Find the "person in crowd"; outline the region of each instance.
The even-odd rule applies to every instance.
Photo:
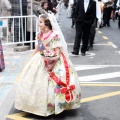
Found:
[[[116,18],[116,13],[117,7],[116,3],[117,5],[117,0],[113,0],[112,11],[111,17],[113,20],[114,22]]]
[[[1,0],[1,8],[2,12],[1,10],[1,16],[11,16],[11,11],[10,13],[11,8],[11,4],[9,0]],[[8,19],[8,23],[9,35],[11,34],[11,21],[12,20]],[[3,30],[3,36],[6,36],[7,34],[7,29],[5,28],[3,28],[2,32]],[[5,19],[4,18],[4,20],[5,20]]]
[[[85,56],[85,54],[87,50],[89,38],[91,27],[92,23],[93,24],[96,17],[96,2],[93,0],[78,0],[76,6],[75,12],[74,15],[75,13],[76,29],[76,35],[74,43],[73,50],[71,53],[75,55],[79,55],[79,52],[81,40],[82,37],[82,43],[81,52],[82,56]]]
[[[42,2],[41,6],[43,10],[44,9],[47,13],[48,11],[48,2]]]
[[[31,20],[29,17],[27,20],[27,32],[26,36],[27,34],[26,41],[30,41],[31,40],[30,36],[32,35],[29,34],[34,34],[32,36],[33,36],[32,40],[35,40],[36,32],[36,18],[32,18],[32,25],[33,31],[32,29],[33,33],[31,33]],[[44,12],[40,4],[41,4],[39,1],[35,0],[33,0],[33,13],[32,14],[38,17],[39,15],[44,13]],[[31,15],[31,0],[27,0],[27,15]],[[35,43],[32,44],[33,50],[35,47]],[[29,45],[30,47],[30,43],[25,43],[25,45]]]
[[[118,27],[120,30],[120,0],[117,1],[118,13]]]
[[[74,1],[73,0],[69,0],[67,11],[67,17],[71,17],[72,13],[72,8]]]
[[[14,105],[16,109],[31,113],[36,115],[43,116],[48,116],[54,114],[59,114],[65,110],[76,109],[80,107],[81,93],[79,82],[79,79],[77,73],[73,67],[73,66],[68,56],[67,47],[67,45],[65,41],[62,36],[63,36],[59,30],[57,22],[52,19],[52,14],[49,13],[48,15],[43,14],[39,16],[39,21],[40,31],[42,31],[37,34],[36,48],[28,63],[26,64],[21,73],[19,76],[19,81],[16,94],[15,105]]]
[[[48,4],[48,10],[53,12],[55,15],[57,13],[56,8],[54,5],[54,4],[51,0],[47,0]]]
[[[88,50],[90,49],[91,51],[93,49],[93,45],[95,37],[96,32],[97,24],[101,25],[101,12],[100,7],[98,1],[99,0],[95,0],[96,2],[96,19],[95,19],[93,24],[92,24],[89,37]]]
[[[52,13],[55,14],[56,12],[55,11],[57,9],[53,8],[53,11],[50,10],[48,6],[48,2],[43,2],[41,4],[42,9],[45,10],[46,13],[46,15],[47,13]],[[54,11],[54,12],[53,12]]]
[[[10,0],[11,6],[11,16],[20,16],[21,15],[20,6],[20,0]],[[13,30],[14,28],[13,32],[14,31],[13,35],[14,33],[14,42],[19,42],[19,18],[14,18],[14,23],[13,27],[14,25]],[[12,17],[11,19],[11,23],[13,21]]]
[[[103,0],[98,0],[101,12],[101,25],[100,23],[99,28],[102,28],[103,26],[103,11],[104,5],[102,1]]]
[[[77,0],[74,0],[74,2],[72,8],[72,13],[71,17],[72,19],[72,23],[71,28],[73,28],[75,24],[75,20],[74,15],[76,6]]]
[[[65,0],[64,3],[65,8],[67,9],[68,8],[69,0]]]
[[[0,39],[0,72],[5,69],[5,66],[4,57],[2,45],[2,41]]]
[[[111,14],[112,10],[113,0],[109,0],[109,1],[104,3],[103,17],[103,26],[105,27],[106,26],[110,27],[111,25],[110,24]]]

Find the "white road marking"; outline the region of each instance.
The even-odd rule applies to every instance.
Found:
[[[74,67],[76,71],[83,70],[95,69],[100,68],[104,68],[109,66],[92,66],[88,65],[86,66],[78,66]]]
[[[106,79],[113,78],[120,77],[120,72],[112,72],[114,73],[109,73],[103,74],[93,75],[87,76],[79,77],[79,79],[81,82],[90,81],[96,81]]]
[[[104,45],[102,46],[106,45],[110,46],[112,44],[93,44],[96,45],[102,45],[100,46]],[[67,45],[74,45],[74,43],[67,43]],[[81,43],[81,45],[82,45],[82,44]]]
[[[120,82],[81,82],[79,79],[81,85],[82,84],[120,84]]]
[[[116,45],[111,42],[108,42],[108,44],[112,45],[113,48],[118,48]]]
[[[88,52],[87,51],[85,56],[95,56],[97,54],[89,52]],[[69,56],[78,57],[76,56],[81,56],[81,53],[78,54],[80,55],[75,55],[71,53],[69,53]]]
[[[120,54],[120,51],[117,52]]]
[[[100,34],[102,34],[102,32],[100,31],[96,31]]]
[[[93,67],[120,67],[120,65],[84,65],[74,64],[74,67],[79,67],[77,66],[82,67],[88,67],[86,66]]]
[[[74,65],[74,67],[76,70],[77,71],[82,70],[86,70],[100,68],[113,67],[120,67],[120,65]]]

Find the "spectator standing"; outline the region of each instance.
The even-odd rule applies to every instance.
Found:
[[[120,30],[120,0],[117,1],[118,13],[118,27]]]
[[[14,16],[20,16],[21,15],[20,8],[20,0],[10,0],[11,6],[12,6],[11,11],[11,15]],[[14,42],[19,42],[19,18],[15,18],[14,21],[14,26],[13,24],[14,28],[13,26],[14,31],[13,29],[14,33]],[[12,20],[13,20],[13,19],[12,18]]]
[[[96,2],[96,19],[95,19],[93,24],[92,24],[89,38],[89,45],[88,43],[89,47],[88,45],[88,51],[89,49],[92,50],[93,49],[93,45],[95,37],[97,25],[98,24],[96,23],[101,24],[101,12],[100,7],[98,1],[99,0],[95,0]]]
[[[4,58],[2,45],[2,41],[0,39],[0,73],[4,68],[5,70],[5,65]]]
[[[111,25],[110,24],[111,14],[112,10],[113,0],[109,0],[109,1],[104,3],[104,8],[103,12],[104,10],[103,15],[103,26],[106,26],[106,24],[109,28]]]
[[[2,12],[1,10],[1,16],[11,16],[10,9],[11,11],[11,4],[9,0],[1,0],[1,8]],[[11,23],[10,19],[8,19],[8,23],[9,33],[11,33]],[[5,28],[2,29],[3,33],[3,36],[6,36],[7,34],[7,29]],[[4,20],[5,20],[5,19],[4,18]]]
[[[33,33],[31,33],[31,20],[29,17],[27,20],[27,35],[26,40],[29,41],[30,41],[30,34],[33,34],[33,36],[32,40],[35,40],[36,32],[36,18],[34,18],[32,19]],[[39,15],[44,13],[44,12],[41,6],[41,3],[36,0],[33,0],[33,11],[32,15],[34,15],[38,17],[39,17]],[[27,0],[27,15],[31,15],[31,0]],[[35,43],[33,43],[33,48],[35,48]],[[26,43],[25,45],[30,45],[30,43]]]
[[[76,6],[75,13],[76,29],[76,35],[74,43],[74,45],[72,54],[77,55],[79,55],[79,52],[81,40],[82,37],[82,43],[81,52],[82,56],[85,56],[85,54],[87,50],[89,38],[91,27],[92,23],[93,24],[96,17],[96,2],[93,0],[78,0]]]

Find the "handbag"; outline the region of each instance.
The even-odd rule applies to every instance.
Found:
[[[1,72],[4,68],[5,70],[5,65],[3,52],[2,43],[0,39],[0,70]]]

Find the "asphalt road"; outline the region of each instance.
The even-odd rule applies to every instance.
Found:
[[[4,98],[1,103],[0,110],[0,120],[12,120],[10,119],[17,120],[63,120],[120,120],[120,113],[119,115],[120,107],[120,103],[119,105],[120,97],[120,29],[118,29],[117,24],[117,19],[114,23],[111,19],[111,27],[105,27],[96,31],[95,43],[93,49],[93,50],[87,52],[86,56],[81,56],[81,54],[77,56],[72,55],[71,52],[73,48],[73,46],[75,35],[75,29],[71,27],[71,19],[67,17],[66,13],[66,9],[63,9],[60,16],[59,23],[65,37],[66,41],[68,45],[68,50],[70,57],[70,58],[78,73],[80,84],[82,91],[82,96],[81,107],[78,109],[74,110],[66,111],[56,116],[54,115],[46,118],[22,112],[17,110],[13,107],[14,103],[16,87],[15,81],[12,80],[10,87],[6,93],[5,93]],[[27,59],[26,55],[30,54],[30,51],[27,52],[21,53],[20,52],[18,56],[20,56],[19,62],[22,62],[23,65]],[[10,72],[12,69],[9,64],[9,71],[11,78],[11,79],[15,78],[15,74],[13,74]],[[16,61],[13,66],[15,66],[19,63]],[[14,52],[12,56],[17,56]],[[20,70],[16,70],[17,74]],[[2,73],[4,80],[6,79]],[[18,65],[19,69],[23,67],[19,66]],[[13,60],[10,61],[13,63]],[[0,93],[4,94],[4,93],[0,92]],[[6,51],[5,54],[7,55]],[[10,82],[9,79],[8,82]]]

